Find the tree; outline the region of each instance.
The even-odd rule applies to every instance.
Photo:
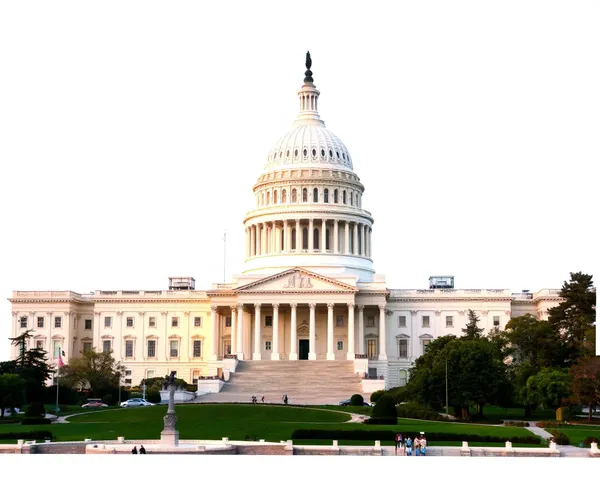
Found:
[[[18,336],[13,338],[8,339],[11,340],[11,344],[17,346],[18,352],[17,357],[17,361],[16,359],[17,364],[23,364],[27,347],[28,340],[33,336],[29,333],[33,331],[28,329],[25,332]]]
[[[25,398],[24,394],[25,390],[25,382],[19,375],[13,374],[2,374],[0,377],[0,418],[4,417],[5,409],[19,407],[24,402]]]
[[[550,368],[546,368],[538,373],[529,377],[527,381],[527,400],[529,404],[535,405],[540,407],[557,409],[563,404],[565,399],[570,396],[570,388],[571,378],[569,374],[560,369]]]
[[[594,329],[595,319],[596,293],[593,285],[592,276],[580,272],[572,273],[569,282],[565,281],[559,295],[564,299],[558,306],[549,309],[549,315],[548,322],[562,338],[565,348],[565,357],[568,365],[574,364],[579,358],[594,355],[595,345],[595,334]]]
[[[469,309],[468,317],[469,321],[465,329],[461,329],[464,334],[464,338],[469,340],[481,338],[484,330],[483,328],[478,328],[477,325],[479,319],[473,310]]]
[[[91,350],[82,352],[80,357],[70,359],[67,365],[61,369],[62,377],[70,386],[88,387],[95,396],[101,396],[104,392],[118,387],[120,378],[124,373],[124,367],[113,358],[111,352],[97,352],[93,349]]]
[[[600,403],[600,357],[589,357],[581,360],[571,368],[569,372],[572,377],[572,392],[571,403],[576,403],[582,405],[587,405],[589,410],[588,416],[588,420],[592,421],[592,408]]]

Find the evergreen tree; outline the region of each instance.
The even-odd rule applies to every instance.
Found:
[[[482,328],[478,328],[477,325],[479,319],[473,310],[469,309],[468,317],[469,321],[465,329],[461,329],[464,334],[463,339],[470,340],[482,338],[482,332],[485,330]]]

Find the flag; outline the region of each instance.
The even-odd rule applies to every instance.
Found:
[[[58,364],[59,368],[60,368],[64,367],[64,363],[62,359],[62,355],[64,355],[64,351],[59,351]]]

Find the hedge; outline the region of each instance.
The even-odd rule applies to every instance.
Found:
[[[506,421],[502,424],[504,424],[504,426],[525,427],[527,427],[529,426],[529,422],[521,421]]]
[[[553,435],[553,439],[557,445],[570,445],[570,440],[566,434],[560,431],[556,430],[552,430],[549,432]]]
[[[13,418],[7,417],[9,418],[0,419],[0,425],[5,424],[13,424],[20,423],[22,419],[20,418]]]
[[[45,418],[23,418],[21,421],[21,425],[39,425],[52,424],[51,419]]]
[[[401,404],[396,407],[397,416],[404,418],[411,418],[427,420],[444,421],[448,421],[447,417],[442,416],[430,408],[426,406],[411,402],[412,403]]]
[[[292,432],[291,438],[298,440],[302,439],[319,440],[366,440],[373,441],[377,440],[394,442],[397,430],[329,430],[307,429],[299,429]],[[487,443],[504,443],[508,441],[515,443],[537,445],[541,443],[540,438],[532,436],[516,437],[484,436],[473,434],[431,432],[426,435],[427,441],[465,441]],[[420,432],[409,432],[403,431],[402,433],[411,437],[419,436]]]
[[[0,439],[12,439],[19,440],[17,439],[32,440],[43,440],[47,438],[53,438],[51,431],[25,431],[23,432],[12,432],[0,433]]]
[[[397,425],[398,421],[398,417],[372,417],[367,419],[362,423],[366,424],[377,425]]]
[[[591,436],[587,436],[583,441],[584,446],[589,447],[591,446],[591,443],[595,443],[600,445],[600,441],[597,437]]]

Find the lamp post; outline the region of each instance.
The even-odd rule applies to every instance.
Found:
[[[144,380],[142,383],[142,398],[145,402],[146,398],[146,386]]]
[[[448,396],[448,359],[446,354],[445,363],[445,373],[446,393],[446,415],[449,415]]]
[[[119,396],[118,401],[119,407],[121,403],[121,376],[120,372],[118,378],[119,383],[118,390],[119,393],[118,394]]]

